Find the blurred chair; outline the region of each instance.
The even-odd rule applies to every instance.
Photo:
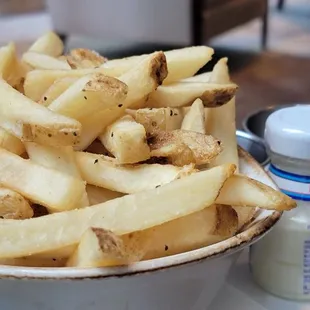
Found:
[[[193,0],[192,22],[193,38],[192,44],[197,45],[204,43],[211,39],[213,37],[236,27],[244,24],[256,18],[260,18],[262,23],[261,32],[261,44],[264,49],[267,43],[268,29],[268,0]]]

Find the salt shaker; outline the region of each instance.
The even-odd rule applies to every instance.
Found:
[[[276,111],[269,116],[266,123],[265,136],[267,147],[271,160],[268,173],[283,192],[297,201],[297,208],[284,213],[281,219],[271,232],[250,248],[250,266],[255,281],[264,289],[278,296],[294,300],[310,300],[310,105],[298,105]]]

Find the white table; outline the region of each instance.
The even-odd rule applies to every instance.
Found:
[[[281,299],[269,294],[263,290],[253,282],[249,269],[248,260],[248,250],[245,250],[241,255],[233,269],[231,271],[224,287],[215,299],[208,310],[310,310],[310,302],[297,302]]]

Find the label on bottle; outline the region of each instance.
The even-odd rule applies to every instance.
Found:
[[[290,173],[282,170],[276,167],[272,163],[269,166],[269,174],[270,176],[280,189],[284,193],[292,198],[296,200],[306,201],[310,201],[310,176],[306,176]]]

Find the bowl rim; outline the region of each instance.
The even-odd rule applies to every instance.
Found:
[[[258,221],[245,230],[232,237],[211,245],[205,247],[190,251],[165,257],[147,260],[135,263],[129,266],[93,268],[57,267],[32,267],[10,266],[0,265],[0,279],[11,278],[15,279],[68,280],[102,279],[117,278],[121,278],[148,273],[153,273],[162,270],[167,270],[185,265],[194,264],[202,262],[232,254],[250,245],[262,237],[275,225],[282,215],[282,212],[268,210],[272,213],[265,218]],[[276,185],[260,165],[245,151],[239,146],[239,157],[242,158],[256,170],[263,174],[266,179],[268,178],[271,184],[277,189]]]

